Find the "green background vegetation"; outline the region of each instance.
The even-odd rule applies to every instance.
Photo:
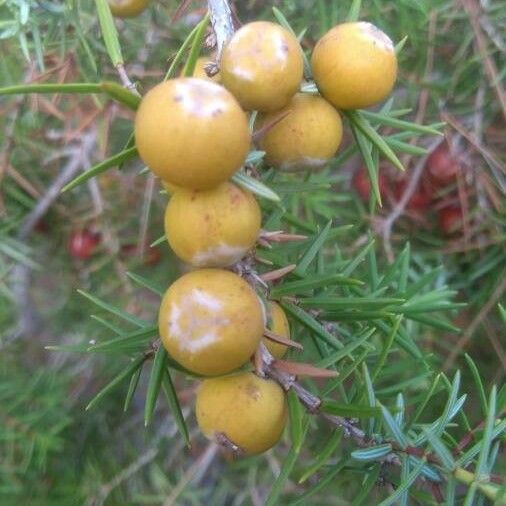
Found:
[[[379,466],[371,456],[349,457],[358,446],[322,419],[296,413],[281,443],[268,454],[233,462],[219,456],[210,461],[205,439],[198,433],[192,411],[195,381],[170,369],[193,446],[188,449],[172,413],[178,413],[166,380],[153,389],[150,360],[146,361],[127,412],[122,411],[129,386],[128,377],[89,410],[84,409],[97,393],[147,349],[157,332],[150,329],[158,308],[158,294],[180,273],[180,266],[163,243],[157,246],[162,258],[153,264],[149,260],[149,244],[160,237],[167,195],[151,184],[137,159],[62,194],[34,230],[24,236],[22,225],[61,172],[77,158],[81,171],[124,149],[131,135],[133,111],[101,94],[11,95],[0,98],[0,447],[0,504],[137,504],[264,504],[293,504],[305,492],[314,504],[378,504],[400,486],[399,504],[436,504],[437,493],[425,486],[405,487],[413,467]],[[394,263],[388,261],[381,227],[393,204],[362,203],[351,186],[351,175],[364,163],[348,126],[344,147],[323,173],[289,176],[262,169],[263,181],[283,198],[281,205],[261,198],[265,228],[307,234],[308,241],[258,250],[275,267],[298,263],[298,273],[277,289],[291,295],[301,293],[288,282],[316,279],[305,308],[323,310],[327,324],[309,332],[308,322],[290,312],[294,339],[306,345],[302,358],[292,351],[291,358],[339,370],[338,380],[303,382],[308,389],[340,403],[334,414],[361,418],[362,427],[397,441],[411,429],[423,435],[422,424],[442,420],[438,434],[427,436],[444,472],[455,464],[444,448],[453,450],[472,427],[479,427],[466,449],[479,445],[471,468],[498,480],[505,470],[497,441],[491,443],[494,417],[504,416],[506,359],[503,315],[499,303],[504,301],[506,257],[504,228],[505,104],[499,101],[505,74],[505,2],[377,0],[363,3],[359,18],[375,23],[397,42],[408,37],[399,55],[400,75],[395,96],[379,117],[368,117],[383,137],[414,144],[397,153],[411,175],[424,148],[433,144],[435,136],[408,124],[388,123],[389,117],[437,127],[451,139],[459,154],[461,174],[455,194],[464,209],[467,227],[450,238],[441,235],[433,205],[422,216],[405,213],[395,222],[390,241]],[[0,3],[0,88],[25,83],[120,82],[103,40],[94,2],[6,0]],[[141,93],[162,79],[186,37],[204,14],[202,2],[191,2],[175,20],[176,1],[155,2],[138,18],[116,22],[125,68]],[[288,0],[272,2],[251,0],[236,2],[239,20],[275,19],[271,7],[278,7],[298,35],[305,31],[301,43],[308,54],[318,37],[349,15],[351,2]],[[66,246],[71,231],[87,226],[102,233],[98,254],[85,262],[71,257]],[[455,485],[455,504],[485,503],[479,485]],[[370,151],[373,167],[395,179],[399,175],[375,146]],[[84,353],[92,345],[119,337],[129,336],[128,346],[111,345],[104,353]],[[329,277],[336,274],[363,281],[363,287],[333,285],[328,293]],[[358,409],[378,400],[396,417],[390,425],[387,416]],[[327,332],[340,338],[350,356],[332,349]],[[46,346],[67,346],[83,353],[45,350]],[[398,324],[399,338],[389,339]],[[498,396],[489,395],[495,383]]]

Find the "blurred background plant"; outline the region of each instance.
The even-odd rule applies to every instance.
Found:
[[[342,405],[332,407],[337,415],[363,418],[368,433],[386,434],[400,445],[405,436],[436,453],[438,463],[417,469],[431,483],[431,474],[458,467],[470,458],[483,474],[498,482],[505,470],[498,444],[490,444],[505,428],[489,421],[504,415],[506,356],[504,334],[505,249],[504,216],[506,99],[503,87],[506,13],[503,2],[463,0],[378,2],[362,4],[359,16],[384,29],[396,43],[407,38],[399,54],[401,72],[394,99],[378,114],[362,114],[398,154],[407,170],[402,174],[355,130],[347,128],[344,147],[326,171],[303,178],[262,171],[262,180],[282,197],[282,206],[262,199],[265,230],[283,229],[308,235],[308,241],[259,249],[257,255],[273,264],[260,272],[296,263],[299,271],[272,290],[280,295],[299,294],[298,280],[312,282],[304,313],[287,306],[295,339],[305,343],[304,361],[338,369],[339,381],[307,381],[310,391],[338,394],[341,403],[356,406],[346,413]],[[266,455],[232,462],[213,456],[197,432],[191,409],[195,384],[177,372],[173,378],[193,445],[186,447],[169,387],[163,384],[171,410],[152,392],[146,366],[134,394],[126,378],[91,410],[83,409],[104,386],[127,369],[126,355],[137,356],[157,334],[149,328],[158,310],[158,295],[181,270],[163,242],[150,247],[162,234],[162,218],[167,196],[137,161],[123,164],[60,195],[61,188],[86,169],[125,149],[131,133],[132,111],[101,93],[15,95],[0,98],[0,213],[0,503],[5,504],[264,504],[290,504],[309,500],[318,504],[379,503],[397,489],[399,504],[435,504],[445,487],[402,487],[418,464],[402,456],[400,474],[380,463],[386,448],[363,452],[325,422],[300,414],[300,425],[309,431],[288,430],[283,443]],[[102,37],[94,2],[6,1],[0,3],[0,88],[37,83],[91,83],[120,80]],[[140,17],[116,21],[125,69],[141,93],[163,78],[187,36],[206,13],[204,1],[153,2]],[[279,8],[309,52],[320,35],[359,7],[360,2],[250,0],[234,3],[238,20],[274,19],[272,7]],[[364,281],[364,287],[335,287],[330,296],[403,299],[409,302],[364,301],[358,315],[332,298],[322,307],[330,272]],[[117,336],[130,338],[131,348],[110,347],[105,354],[67,354],[63,348],[84,351]],[[454,484],[455,503],[487,500],[478,484],[466,487]],[[367,193],[379,165],[382,207]],[[357,406],[378,400],[394,413],[361,412]],[[404,121],[445,131],[445,141],[424,130]],[[150,396],[150,425],[144,429],[146,390]],[[350,356],[334,347],[336,334]],[[470,485],[473,479],[460,474],[458,482]],[[129,391],[129,412],[122,412]],[[426,150],[437,153],[425,160]],[[61,351],[45,351],[51,344]]]

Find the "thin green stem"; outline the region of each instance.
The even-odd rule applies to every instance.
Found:
[[[475,474],[462,468],[456,468],[454,472],[455,478],[462,483],[470,487],[474,483],[476,483],[477,488],[488,498],[493,501],[497,498],[498,487],[492,484],[478,481]]]

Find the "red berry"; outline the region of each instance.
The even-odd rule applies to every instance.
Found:
[[[462,227],[463,216],[462,215],[462,211],[460,207],[445,207],[439,211],[438,220],[440,229],[444,235],[452,235],[459,231]]]
[[[362,167],[354,174],[352,182],[354,187],[356,191],[362,199],[368,201],[370,196],[371,188],[371,184],[369,176],[366,168]],[[378,182],[380,193],[382,197],[385,195],[387,186],[387,178],[380,172],[378,175]]]
[[[407,204],[407,208],[412,211],[421,211],[426,210],[429,206],[431,202],[431,197],[428,193],[423,186],[418,186],[415,190],[413,194]],[[397,202],[401,199],[404,193],[407,186],[407,181],[401,180],[396,183],[395,190],[395,195]]]
[[[80,230],[73,230],[70,236],[67,247],[71,256],[83,260],[90,258],[95,253],[100,241],[100,234],[91,231],[87,228]]]
[[[444,141],[428,156],[426,163],[426,168],[430,177],[435,183],[446,184],[452,182],[456,175],[459,165],[458,161],[451,153],[448,143]]]
[[[160,260],[161,258],[161,252],[159,247],[149,247],[145,255],[145,259],[144,261],[145,265],[150,266],[156,265]]]

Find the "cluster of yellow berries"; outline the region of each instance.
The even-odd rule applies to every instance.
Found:
[[[266,326],[275,334],[289,338],[288,322],[281,307],[273,301],[265,306],[251,286],[238,275],[225,269],[241,259],[254,245],[260,232],[261,211],[253,195],[227,181],[244,163],[253,143],[246,111],[257,111],[254,128],[262,134],[258,143],[270,165],[286,171],[321,168],[335,154],[341,142],[342,126],[337,108],[345,109],[368,106],[381,100],[390,92],[395,80],[396,58],[389,38],[369,23],[348,23],[335,27],[318,42],[312,56],[312,70],[321,95],[299,93],[303,77],[303,54],[297,39],[283,27],[269,22],[253,22],[239,29],[225,47],[219,63],[220,74],[209,79],[203,69],[203,59],[199,60],[193,77],[180,77],[158,84],[143,97],[135,119],[136,146],[143,161],[160,178],[171,195],[165,214],[166,236],[175,254],[194,269],[174,282],[164,294],[159,313],[159,329],[162,343],[172,358],[189,371],[206,377],[198,389],[196,409],[198,423],[204,434],[215,440],[225,439],[246,454],[260,453],[275,444],[284,429],[287,413],[284,391],[278,384],[249,372],[229,374],[248,363],[262,341],[276,358],[283,356],[287,347],[263,338]]]

